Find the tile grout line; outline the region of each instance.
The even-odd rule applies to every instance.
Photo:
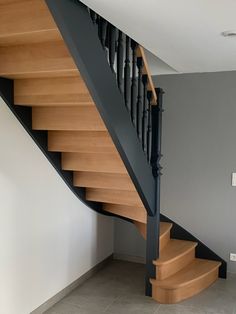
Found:
[[[158,308],[155,310],[154,314],[158,314],[161,307],[161,304],[158,304]]]
[[[105,314],[107,311],[112,305],[113,304],[118,300],[122,298],[122,295],[120,295],[117,297],[108,305],[107,306],[104,311]]]

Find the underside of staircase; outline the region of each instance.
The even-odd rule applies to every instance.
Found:
[[[90,81],[89,74],[84,63],[80,68],[75,57],[75,51],[78,47],[70,39],[68,22],[58,10],[68,5],[72,11],[89,10],[77,1],[9,0],[0,0],[0,93],[5,101],[74,193],[90,207],[100,213],[114,215],[134,223],[145,239],[147,233],[150,241],[155,241],[155,234],[148,233],[147,221],[151,218],[151,204],[148,200],[145,183],[142,182],[142,168],[135,173],[135,160],[141,158],[131,151],[117,138],[117,133],[122,134],[124,139],[131,139],[128,130],[123,129],[124,125],[118,123],[115,127],[110,125],[107,112],[103,111],[94,94],[94,87]],[[159,248],[156,253],[158,258],[151,260],[157,276],[147,279],[152,288],[152,297],[160,303],[175,303],[193,296],[209,286],[220,276],[225,278],[226,270],[226,263],[194,237],[166,217],[162,216],[158,229],[159,239]],[[142,48],[139,46],[139,55],[142,55],[145,74],[148,79],[147,89],[157,94],[158,90],[154,90]],[[94,36],[97,35],[89,12],[88,17]],[[91,55],[100,62],[95,50],[86,52]],[[151,106],[158,106],[157,95],[152,100]],[[84,42],[79,31],[78,36],[78,44]],[[116,96],[114,94],[114,102],[110,103],[110,107],[115,106]],[[99,73],[101,84],[103,80],[103,73]],[[134,163],[130,162],[129,155],[133,157]],[[146,163],[144,169],[149,169],[150,165]],[[63,20],[62,26],[58,21]],[[84,50],[83,44],[79,49]],[[115,75],[111,70],[111,77]],[[104,93],[108,92],[104,86]],[[89,36],[84,32],[84,37]]]

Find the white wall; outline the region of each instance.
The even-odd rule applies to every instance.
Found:
[[[68,188],[7,107],[0,98],[0,314],[28,314],[33,310],[67,286],[103,259],[113,253],[113,219],[98,215],[80,202]]]

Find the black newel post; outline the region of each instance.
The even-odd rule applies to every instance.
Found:
[[[153,216],[147,215],[147,244],[146,251],[147,249],[146,260],[146,265],[147,269],[146,274],[146,295],[151,296],[152,294],[152,287],[150,283],[150,278],[156,278],[156,270],[152,262],[159,257],[159,236],[160,214],[160,181],[161,171],[160,160],[162,156],[161,153],[162,122],[162,111],[163,113],[162,104],[163,93],[162,89],[156,89],[157,96],[157,105],[152,105],[151,109],[152,119],[152,141],[151,160],[151,164],[155,180],[156,190],[156,211]]]

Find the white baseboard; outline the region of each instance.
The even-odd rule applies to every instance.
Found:
[[[73,283],[63,289],[54,296],[41,305],[30,313],[31,314],[42,314],[54,305],[79,286],[91,277],[98,271],[102,268],[109,262],[114,259],[113,258],[113,254],[112,254],[101,262],[96,265],[91,269],[73,282]]]

